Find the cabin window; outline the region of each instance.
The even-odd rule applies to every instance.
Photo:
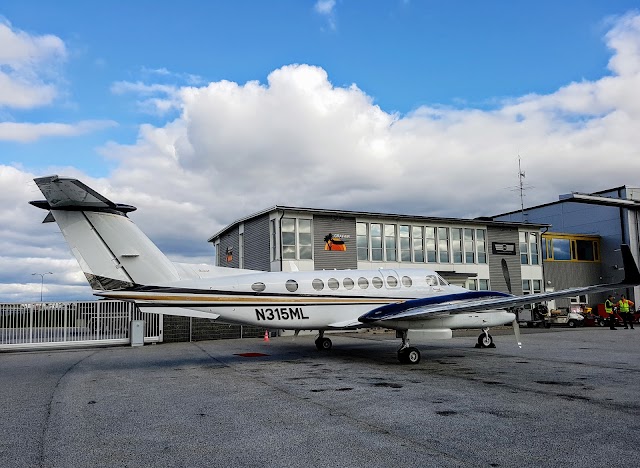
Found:
[[[294,280],[288,280],[286,283],[286,288],[289,292],[293,292],[297,291],[298,287],[298,283]]]
[[[265,284],[261,282],[255,282],[257,283],[253,283],[251,287],[253,291],[257,292],[261,292],[265,290],[266,288]]]
[[[323,280],[319,279],[314,279],[312,282],[312,286],[315,290],[320,291],[324,288],[324,284]]]
[[[358,280],[358,286],[362,289],[367,289],[369,285],[369,283],[367,279],[363,277],[360,277]]]
[[[354,281],[350,278],[344,278],[343,283],[343,287],[344,285],[345,289],[349,290],[353,289],[354,285]]]
[[[388,276],[387,279],[387,285],[390,287],[396,287],[398,284],[398,279],[393,276]]]
[[[405,287],[411,287],[412,285],[412,280],[411,278],[407,276],[403,276],[402,279],[402,285]]]
[[[373,277],[372,280],[372,284],[375,288],[379,289],[383,286],[383,282],[381,278],[377,277]]]
[[[339,284],[338,280],[334,278],[330,278],[327,283],[329,288],[333,290],[337,290],[339,288]]]

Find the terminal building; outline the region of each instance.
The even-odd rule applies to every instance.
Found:
[[[434,270],[451,283],[477,290],[494,290],[522,294],[540,292],[543,287],[543,276],[541,252],[541,232],[549,228],[546,224],[484,218],[472,219],[441,218],[398,214],[278,206],[274,206],[233,222],[208,240],[215,246],[217,266],[272,271],[296,271],[362,269],[428,268]],[[508,274],[504,271],[502,259],[507,264]]]
[[[621,186],[589,194],[575,193],[560,195],[557,201],[494,216],[495,221],[537,223],[548,225],[542,236],[542,256],[546,289],[563,289],[574,286],[582,286],[620,281],[624,276],[619,249],[621,243],[628,244],[637,262],[640,250],[640,225],[638,214],[640,207],[640,189]],[[608,293],[597,294],[566,299],[557,299],[556,307],[569,307],[573,304],[595,305],[604,302]],[[636,303],[640,300],[640,287],[611,291],[615,295],[624,294]]]

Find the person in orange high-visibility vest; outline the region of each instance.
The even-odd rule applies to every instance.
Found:
[[[604,304],[606,314],[607,314],[609,322],[610,329],[613,330],[617,330],[614,326],[615,322],[614,311],[613,309],[614,305],[613,299],[614,299],[613,295],[609,295],[607,299]]]
[[[618,302],[619,312],[623,320],[625,330],[629,328],[628,326],[629,324],[631,329],[634,329],[633,324],[633,320],[634,316],[633,313],[633,309],[634,303],[631,301],[625,298],[625,295],[621,295],[620,301]]]

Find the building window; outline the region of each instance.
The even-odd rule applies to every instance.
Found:
[[[411,262],[412,259],[411,254],[411,246],[410,231],[410,227],[406,225],[399,226],[400,244],[401,258],[400,256],[402,262]]]
[[[489,290],[489,280],[485,279],[470,279],[469,281],[468,279],[468,284],[467,288],[471,290],[480,290],[485,291]]]
[[[437,261],[436,250],[436,227],[425,227],[425,245],[427,256],[427,262],[434,263]]]
[[[452,253],[453,263],[463,263],[463,255],[462,232],[462,228],[451,228],[451,247]]]
[[[437,228],[438,236],[438,259],[440,263],[449,263],[449,242],[448,233],[449,229],[442,227]]]
[[[282,218],[281,223],[282,255],[282,259],[312,259],[313,248],[312,243],[311,220],[306,219],[286,218]]]
[[[414,262],[424,262],[424,249],[423,228],[418,226],[412,226],[412,236],[413,258]]]
[[[299,259],[312,259],[313,247],[312,235],[311,230],[312,221],[308,219],[298,219],[298,230],[299,252]]]
[[[529,245],[531,264],[534,265],[539,265],[539,260],[538,233],[531,232],[529,235]]]
[[[487,246],[486,239],[486,231],[483,229],[476,229],[476,240],[477,262],[479,264],[487,264],[486,244]]]
[[[282,259],[296,259],[296,243],[295,222],[295,218],[282,218],[281,223],[282,252]]]
[[[475,263],[475,256],[474,233],[474,229],[464,228],[464,243],[465,263]]]
[[[540,261],[539,254],[539,244],[538,242],[539,234],[534,232],[519,232],[519,244],[521,264],[525,264],[538,265]]]
[[[273,220],[270,220],[271,242],[271,260],[273,261],[277,259],[277,255],[276,230],[276,223],[275,219],[271,219]]]
[[[521,264],[525,265],[529,263],[528,247],[527,236],[527,232],[519,232],[519,242],[520,258]]]
[[[371,233],[371,257],[372,261],[382,261],[383,259],[382,227],[383,226],[380,224],[375,223],[370,225]]]
[[[397,244],[396,235],[396,225],[384,225],[385,249],[385,261],[397,261],[397,257],[396,242]]]
[[[360,223],[360,222],[356,224],[357,246],[357,257],[359,261],[369,261],[369,246],[368,231],[368,227],[367,223]]]
[[[567,261],[596,262],[600,262],[599,247],[600,242],[598,238],[586,238],[582,236],[574,235],[545,234],[542,239],[542,256],[545,261]]]

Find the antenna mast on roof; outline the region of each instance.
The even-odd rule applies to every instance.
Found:
[[[519,154],[518,157],[518,167],[519,187],[521,207],[522,221],[525,221],[524,206],[524,188],[525,190],[524,183],[525,173],[521,168],[521,159]]]

